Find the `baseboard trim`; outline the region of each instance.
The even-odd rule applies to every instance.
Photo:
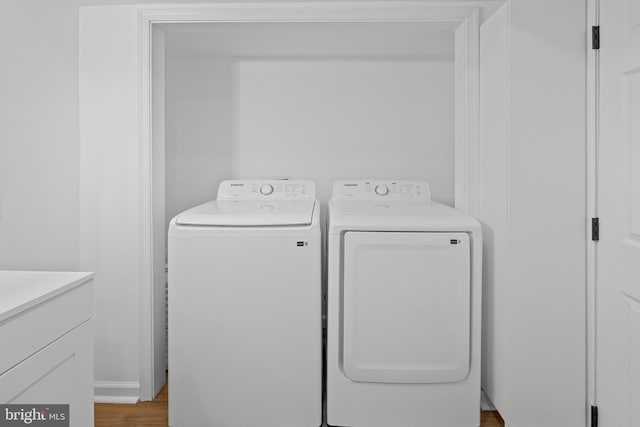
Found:
[[[481,390],[481,410],[484,411],[494,411],[498,410],[496,408],[488,397],[485,393],[484,390]]]
[[[137,382],[121,382],[99,381],[94,383],[94,403],[136,404],[140,398],[140,384]]]

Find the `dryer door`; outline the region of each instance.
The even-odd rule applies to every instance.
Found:
[[[342,362],[345,375],[353,381],[395,383],[443,383],[462,381],[469,372],[470,348],[470,238],[464,233],[428,232],[347,232],[344,236],[343,317],[343,347]]]

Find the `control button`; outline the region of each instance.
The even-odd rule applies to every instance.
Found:
[[[377,185],[375,188],[375,193],[378,195],[382,196],[386,196],[389,192],[389,190],[387,186],[383,185]]]
[[[265,184],[260,187],[260,193],[263,195],[269,195],[273,193],[274,189],[272,185],[268,184]]]

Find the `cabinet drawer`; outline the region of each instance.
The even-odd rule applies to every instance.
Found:
[[[68,291],[49,299],[5,320],[0,323],[0,341],[3,345],[0,354],[0,374],[6,371],[55,340],[92,317],[94,311],[93,288],[93,281],[89,280]]]

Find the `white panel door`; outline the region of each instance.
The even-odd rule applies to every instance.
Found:
[[[599,183],[601,230],[598,246],[596,392],[601,427],[640,427],[640,0],[612,0],[601,2],[600,101]]]
[[[346,232],[344,240],[343,319],[343,367],[345,375],[353,381],[397,383],[430,383],[453,382],[463,380],[469,372],[470,330],[470,239],[466,233]]]

